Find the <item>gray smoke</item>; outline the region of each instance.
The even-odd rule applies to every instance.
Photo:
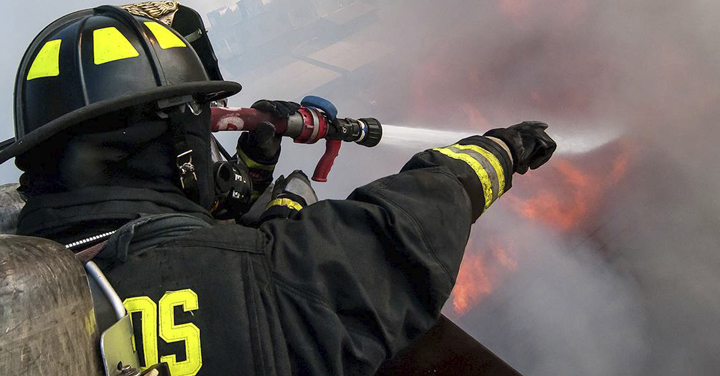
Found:
[[[396,64],[401,66],[419,54],[431,62],[425,78],[434,85],[424,105],[433,106],[424,113],[425,126],[461,129],[468,119],[453,102],[474,102],[484,117],[473,125],[499,126],[528,118],[548,119],[552,132],[589,131],[604,125],[623,128],[625,142],[633,151],[628,176],[608,192],[601,205],[583,228],[558,234],[554,229],[518,219],[506,201],[494,207],[474,230],[472,242],[480,244],[489,235],[512,242],[518,269],[498,280],[494,292],[457,322],[522,372],[529,375],[713,375],[719,370],[720,334],[713,326],[720,320],[720,263],[719,206],[720,170],[714,166],[720,154],[717,147],[720,52],[714,40],[720,5],[708,2],[523,1],[422,3],[395,23],[406,26],[416,23],[437,33],[423,52]],[[557,165],[555,161],[534,174],[536,184],[563,185],[543,177]],[[595,160],[584,165],[606,165],[609,172],[614,155],[590,153]],[[516,189],[539,190],[545,186],[527,186],[523,177],[516,177]],[[432,27],[445,13],[455,20],[440,22],[445,29]],[[488,254],[492,249],[470,249],[470,254]],[[438,49],[444,56],[433,57]],[[476,85],[467,84],[478,76]]]
[[[720,238],[718,234],[720,169],[714,167],[720,151],[715,145],[720,129],[716,126],[720,93],[720,51],[714,42],[720,5],[713,2],[623,1],[524,1],[482,2],[463,1],[423,2],[396,1],[380,3],[380,19],[375,26],[385,42],[398,48],[390,59],[376,63],[371,71],[358,73],[350,83],[369,82],[359,87],[324,88],[322,94],[334,99],[344,111],[369,112],[394,124],[473,133],[531,118],[547,119],[553,134],[596,134],[604,129],[622,130],[621,144],[632,150],[627,176],[608,190],[583,225],[566,232],[518,217],[508,200],[498,203],[474,228],[469,255],[490,255],[482,240],[489,236],[511,243],[517,269],[494,280],[494,291],[461,318],[448,306],[444,312],[523,373],[530,375],[713,375],[720,366],[715,355],[720,352],[720,333],[712,328],[720,321]],[[332,193],[345,192],[367,177],[395,171],[408,158],[404,151],[384,149],[371,152],[359,151],[337,162]],[[612,147],[568,159],[582,169],[609,174],[615,155]],[[525,192],[566,184],[552,179],[557,160],[533,174],[533,180],[516,177],[516,189]]]
[[[720,171],[715,162],[719,160],[720,49],[717,42],[720,3],[712,0],[608,0],[600,2],[589,0],[385,0],[381,1],[317,0],[301,2],[274,0],[274,5],[314,4],[325,13],[363,2],[374,16],[334,35],[311,34],[300,44],[288,33],[263,46],[262,54],[247,54],[232,60],[218,51],[226,76],[244,83],[244,92],[232,99],[232,106],[246,106],[263,97],[298,100],[307,93],[331,98],[345,117],[373,116],[390,124],[472,134],[530,119],[546,120],[559,139],[619,135],[616,144],[553,160],[540,170],[516,178],[512,194],[523,199],[542,189],[566,190],[568,183],[556,177],[561,159],[606,181],[619,147],[632,149],[627,175],[601,195],[582,223],[568,231],[524,218],[513,209],[512,196],[499,201],[474,227],[469,255],[492,258],[491,242],[509,245],[508,253],[516,264],[515,271],[494,265],[493,291],[461,317],[448,305],[444,313],[525,375],[714,375],[720,367],[720,276]],[[89,1],[35,1],[32,16],[26,15],[27,2],[2,1],[0,33],[15,38],[5,46],[0,72],[2,136],[12,136],[12,90],[15,69],[28,43],[48,22],[70,11],[97,5]],[[382,144],[373,150],[345,144],[327,183],[317,187],[320,197],[341,198],[360,185],[398,170],[415,151]],[[296,168],[311,172],[323,149],[322,145],[306,146],[285,142],[279,172],[286,174]],[[205,14],[226,3],[194,0],[184,2]],[[14,181],[18,174],[7,164],[0,169],[4,182]],[[350,16],[329,12],[324,30]],[[348,59],[321,52],[338,43]],[[217,49],[226,39],[217,30],[210,32]],[[232,149],[237,135],[222,135],[223,142]],[[298,33],[308,33],[308,27],[298,23]],[[288,18],[275,8],[280,23]]]

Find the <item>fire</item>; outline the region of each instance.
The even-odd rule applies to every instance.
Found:
[[[600,182],[588,175],[583,173],[566,161],[562,161],[556,164],[556,168],[561,175],[566,186],[570,188],[571,194],[568,196],[546,189],[541,190],[535,195],[527,200],[523,200],[512,194],[507,195],[509,200],[517,212],[529,219],[542,221],[563,230],[567,230],[580,223],[596,200],[600,192],[599,187]]]
[[[509,192],[505,198],[520,215],[531,220],[542,222],[564,231],[576,228],[590,219],[601,203],[604,195],[627,174],[631,157],[631,149],[621,142],[614,146],[620,149],[604,150],[600,151],[601,159],[589,157],[596,162],[597,166],[582,164],[577,160],[559,159],[549,166],[553,170],[546,177],[547,181],[539,181],[539,176],[532,176],[530,184],[533,188],[529,198],[523,198],[523,191],[516,193]],[[489,296],[507,274],[518,270],[518,263],[509,247],[491,238],[482,248],[469,242],[467,251],[460,268],[455,287],[451,295],[453,312],[461,317],[481,302],[485,297]],[[536,191],[536,187],[545,187]]]
[[[462,263],[455,286],[452,293],[453,301],[453,305],[455,312],[461,315],[467,313],[471,308],[477,304],[482,297],[486,296],[492,292],[492,287],[486,266],[482,256],[476,255],[466,255]]]
[[[534,182],[532,186],[545,187],[526,199],[512,193],[506,194],[507,198],[514,210],[526,218],[548,224],[561,230],[570,230],[584,223],[599,206],[605,193],[621,180],[627,173],[631,152],[626,146],[622,144],[622,151],[612,159],[610,171],[584,171],[577,165],[567,160],[560,160],[552,164],[559,177],[551,182]]]
[[[476,254],[467,252],[464,258],[460,268],[456,283],[451,295],[454,313],[461,316],[465,314],[478,304],[485,297],[493,293],[494,285],[498,283],[507,271],[513,271],[517,270],[517,262],[503,246],[491,245],[492,252]],[[496,243],[492,240],[490,244]]]
[[[529,176],[532,189],[527,199],[521,187],[518,193],[509,192],[504,199],[522,216],[531,220],[542,222],[564,231],[576,228],[591,218],[600,205],[606,192],[623,179],[628,172],[632,151],[625,143],[619,141],[617,144],[598,152],[599,158],[594,154],[588,156],[586,160],[559,159],[548,166],[552,170],[546,175]],[[454,290],[451,295],[454,314],[461,316],[467,313],[493,292],[495,288],[509,274],[518,270],[518,264],[509,246],[495,239],[490,239],[481,246],[468,242],[468,249],[461,265]],[[537,187],[544,187],[537,192]]]

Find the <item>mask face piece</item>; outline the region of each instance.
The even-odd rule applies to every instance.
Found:
[[[251,205],[251,181],[249,177],[249,172],[245,166],[226,161],[221,161],[214,164],[215,195],[215,202],[211,211],[214,218],[222,220],[233,219],[238,217],[248,211]]]
[[[181,123],[184,133],[187,146],[192,152],[192,162],[197,179],[199,192],[199,204],[208,209],[216,219],[232,219],[238,217],[249,210],[251,198],[251,182],[247,168],[242,164],[237,164],[232,161],[225,161],[219,151],[219,147],[211,133],[210,120],[210,105],[206,103],[199,104],[191,103],[184,111]]]

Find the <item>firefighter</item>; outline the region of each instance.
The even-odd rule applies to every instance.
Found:
[[[209,103],[240,91],[239,83],[208,80],[196,55],[183,37],[164,25],[109,5],[70,14],[51,24],[32,42],[21,64],[16,85],[16,142],[0,153],[0,163],[15,157],[27,203],[20,216],[18,234],[38,236],[58,241],[81,253],[96,241],[108,239],[95,258],[122,299],[133,320],[136,348],[144,365],[167,362],[173,375],[367,375],[434,324],[454,285],[472,223],[512,186],[513,174],[536,168],[548,161],[556,147],[542,122],[526,122],[416,154],[398,173],[356,189],[346,200],[317,200],[306,177],[298,172],[278,182],[270,207],[287,209],[255,228],[213,221],[210,211],[218,198],[213,189]],[[240,153],[244,162],[256,167],[271,166],[279,155],[279,142],[265,133],[243,136]],[[268,111],[281,111],[292,103],[264,101],[257,106]]]

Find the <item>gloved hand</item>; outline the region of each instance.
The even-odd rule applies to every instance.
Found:
[[[521,174],[526,173],[529,169],[536,169],[548,161],[556,149],[557,145],[553,139],[549,137],[545,131],[549,125],[536,121],[526,121],[506,128],[493,129],[485,133],[484,136],[497,138],[505,143],[510,150],[513,161],[514,171]]]
[[[273,101],[264,99],[255,102],[251,107],[252,108],[263,112],[268,113],[275,117],[287,117],[293,114],[298,111],[301,106],[297,103],[289,101]]]
[[[290,198],[298,202],[304,207],[316,203],[318,199],[309,179],[306,174],[300,170],[295,170],[286,178],[282,175],[276,180],[272,194],[272,200],[286,198]]]
[[[238,159],[248,167],[252,183],[252,203],[271,184],[273,177],[273,172],[280,155],[282,136],[276,135],[274,124],[267,122],[262,122],[254,132],[244,132],[238,140],[237,149]],[[287,117],[294,113],[300,108],[299,104],[293,102],[261,100],[254,103],[251,107],[260,111],[268,113],[275,117]]]
[[[241,152],[255,163],[266,165],[275,165],[279,157],[282,137],[276,134],[275,126],[269,122],[262,122],[253,132],[243,132],[239,138],[237,146],[238,156]]]
[[[317,202],[318,199],[309,179],[301,170],[296,170],[286,177],[281,176],[276,180],[272,195],[272,199],[266,207],[265,211],[260,218],[260,222],[276,218],[292,218],[298,214],[302,209]]]
[[[276,163],[280,152],[281,136],[275,134],[275,128],[273,124],[268,122],[263,122],[254,132],[244,132],[238,140],[238,149],[242,150],[244,154],[257,163],[268,165]],[[284,118],[288,117],[297,111],[301,106],[295,102],[281,101],[260,100],[254,103],[251,108],[267,113],[275,117]]]

